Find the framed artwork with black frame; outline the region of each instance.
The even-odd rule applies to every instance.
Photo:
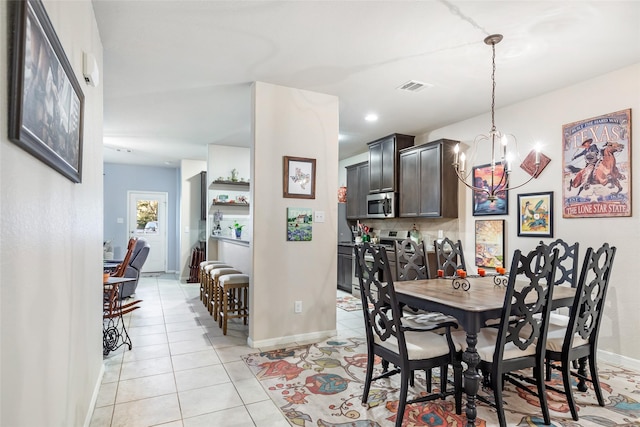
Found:
[[[489,200],[488,193],[480,191],[474,191],[472,203],[474,216],[491,215],[508,215],[508,191],[498,191],[496,200]],[[490,164],[475,166],[472,168],[473,180],[473,186],[480,188],[485,188],[489,191],[499,187],[504,173],[504,166],[501,164],[496,164],[492,182],[492,173]]]
[[[296,157],[284,156],[283,191],[283,198],[292,198],[315,199],[316,173],[316,159]]]
[[[43,5],[40,0],[26,0],[13,3],[14,14],[10,82],[9,139],[28,152],[75,183],[81,183],[84,94]]]
[[[504,254],[505,239],[504,234],[504,220],[475,220],[475,265],[479,267],[488,267],[492,268],[499,267],[504,267],[506,262]]]
[[[542,192],[538,193],[518,194],[518,210],[519,214],[518,223],[518,236],[525,237],[553,237],[553,192]]]

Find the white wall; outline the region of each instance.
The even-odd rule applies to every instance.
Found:
[[[337,272],[337,201],[336,184],[338,180],[338,98],[331,96],[258,82],[253,85],[253,142],[251,162],[253,171],[251,192],[254,233],[252,241],[253,264],[250,293],[250,344],[256,346],[272,345],[324,336],[335,331],[335,305]],[[316,199],[283,198],[283,155],[316,159]],[[313,237],[311,242],[286,242],[286,207],[306,207],[325,212],[325,223],[313,223]],[[294,315],[294,303],[298,300],[303,302],[303,313]]]
[[[6,41],[8,2],[0,2],[0,32],[3,36],[0,46],[0,96],[4,106],[0,109],[0,349],[0,426],[82,426],[91,415],[92,396],[96,396],[102,373],[102,241],[103,237],[102,124],[103,86],[90,87],[85,84],[82,74],[82,51],[90,52],[95,56],[101,72],[103,52],[90,0],[67,2],[45,0],[44,5],[85,95],[82,183],[76,185],[7,139],[7,45]]]
[[[191,253],[193,248],[199,246],[199,239],[205,237],[204,223],[201,219],[201,207],[200,203],[201,193],[201,179],[200,172],[205,171],[207,166],[206,161],[190,160],[182,160],[180,168],[181,181],[180,200],[180,222],[179,226],[180,234],[180,242],[179,249],[180,253],[179,272],[181,280],[185,281],[189,278],[190,274]]]
[[[601,328],[599,344],[600,350],[640,361],[640,337],[635,328],[640,322],[640,312],[637,308],[636,299],[640,294],[635,276],[629,274],[629,268],[636,265],[640,236],[639,205],[640,201],[639,185],[632,185],[633,216],[624,218],[564,219],[561,212],[562,194],[562,125],[628,108],[632,108],[632,126],[640,112],[640,64],[633,66],[520,103],[496,111],[496,124],[499,129],[516,135],[521,146],[521,153],[527,153],[535,142],[541,142],[542,152],[551,158],[551,162],[538,178],[524,187],[509,194],[509,216],[472,217],[470,202],[472,193],[460,184],[460,232],[467,260],[474,260],[474,220],[493,218],[506,220],[506,254],[513,253],[514,249],[531,250],[541,239],[517,237],[517,194],[544,191],[554,191],[555,207],[555,219],[554,238],[561,238],[569,242],[580,241],[582,256],[589,246],[598,247],[605,242],[617,246],[618,250],[612,273],[603,324]],[[489,115],[484,115],[434,131],[419,138],[421,143],[445,137],[469,143],[478,133],[486,133],[490,125]],[[640,149],[631,148],[632,164],[640,165]],[[513,182],[520,182],[526,174],[516,167],[514,171]],[[633,182],[637,182],[638,172],[632,171]]]

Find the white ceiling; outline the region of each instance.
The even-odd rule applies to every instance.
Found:
[[[259,81],[335,95],[340,101],[340,159],[365,151],[367,142],[395,132],[416,135],[489,111],[491,100],[491,48],[482,41],[488,34],[501,33],[505,39],[496,46],[496,104],[498,108],[640,62],[640,1],[238,1],[92,0],[104,50],[104,162],[142,164],[177,167],[181,159],[206,159],[208,144],[250,146],[250,82]],[[432,85],[417,93],[402,92],[396,88],[412,79]],[[364,116],[373,111],[381,117],[377,123],[364,122]]]

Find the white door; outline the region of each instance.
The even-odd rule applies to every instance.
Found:
[[[167,193],[163,192],[139,192],[129,191],[128,218],[128,228],[130,231],[130,237],[144,238],[149,243],[150,247],[149,255],[142,268],[142,272],[165,272],[167,264]]]

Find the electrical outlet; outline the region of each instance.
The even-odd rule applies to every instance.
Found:
[[[294,312],[297,313],[302,313],[302,301],[295,301],[294,306]]]

